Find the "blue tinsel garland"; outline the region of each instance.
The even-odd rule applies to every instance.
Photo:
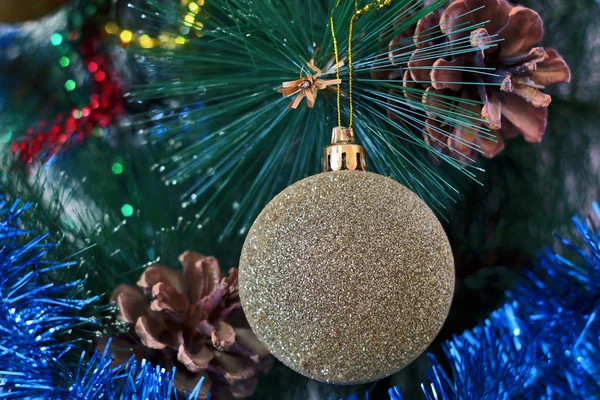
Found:
[[[65,339],[73,329],[85,324],[95,324],[94,318],[86,316],[85,309],[99,298],[78,298],[76,289],[85,284],[81,280],[64,283],[54,283],[51,278],[61,269],[67,268],[74,263],[55,262],[44,259],[53,245],[45,242],[46,235],[37,236],[21,227],[19,216],[29,208],[31,204],[19,205],[18,201],[9,206],[0,194],[0,398],[25,399],[168,399],[178,394],[172,386],[175,370],[170,372],[143,362],[138,363],[132,359],[118,367],[111,367],[112,358],[109,352],[100,353],[95,352],[89,357],[82,351],[78,364],[71,367],[64,362],[65,355],[79,350],[75,342]],[[202,381],[194,390],[184,398],[197,399]]]

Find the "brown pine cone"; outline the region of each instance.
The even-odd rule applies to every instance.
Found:
[[[452,153],[464,162],[474,162],[479,149],[487,158],[492,158],[504,148],[504,139],[523,135],[526,141],[536,143],[541,141],[546,127],[547,109],[552,97],[539,91],[551,84],[570,81],[570,70],[565,62],[555,50],[536,47],[543,37],[543,22],[536,12],[525,7],[513,6],[507,0],[452,0],[447,5],[423,17],[416,25],[413,38],[415,49],[405,71],[391,71],[388,79],[401,79],[403,92],[409,103],[423,103],[427,112],[425,141],[446,155]],[[396,61],[406,56],[406,32],[402,32],[389,43],[389,59],[392,66],[401,67]],[[453,120],[456,113],[462,114],[461,121]],[[439,53],[453,54],[440,58]],[[382,70],[374,72],[381,78]],[[451,101],[450,96],[461,100]]]
[[[223,277],[216,259],[192,252],[185,252],[179,257],[184,269],[181,273],[160,265],[152,265],[145,270],[137,283],[138,287],[121,285],[115,289],[111,298],[119,307],[119,318],[134,327],[135,336],[114,338],[111,346],[115,349],[132,348],[137,358],[145,358],[166,368],[177,366],[175,385],[180,392],[190,391],[203,376],[202,397],[210,391],[213,398],[223,399],[248,397],[253,393],[257,382],[257,371],[266,372],[270,367],[273,358],[248,327],[233,327],[233,312],[242,313],[238,290],[237,269],[229,269],[229,276]],[[113,351],[117,361],[124,362],[132,353]]]

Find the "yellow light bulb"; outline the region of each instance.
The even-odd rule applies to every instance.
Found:
[[[154,43],[153,39],[149,36],[145,34],[139,37],[139,43],[142,48],[152,48],[154,47]]]
[[[133,34],[131,31],[127,30],[123,30],[120,34],[120,38],[123,43],[129,43],[131,42],[133,38]]]
[[[187,14],[184,18],[184,25],[190,27],[188,26],[192,26],[195,20],[195,16],[192,14]]]
[[[105,25],[105,31],[110,34],[114,34],[118,32],[119,28],[117,24],[113,22],[110,22]]]

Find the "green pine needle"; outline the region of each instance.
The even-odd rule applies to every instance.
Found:
[[[158,48],[131,48],[131,52],[147,69],[152,78],[150,83],[134,87],[130,95],[139,100],[157,99],[177,105],[166,112],[138,115],[138,122],[149,142],[168,146],[170,154],[155,164],[166,184],[182,186],[182,207],[192,207],[201,216],[230,211],[223,235],[237,234],[244,235],[258,213],[279,191],[296,181],[319,171],[321,151],[329,142],[331,129],[337,125],[335,92],[327,90],[319,92],[314,109],[308,109],[304,101],[296,111],[286,108],[293,98],[282,98],[277,89],[285,82],[311,72],[306,65],[312,58],[317,67],[330,66],[335,54],[328,17],[334,18],[340,58],[347,58],[349,21],[355,10],[354,2],[344,1],[336,8],[337,1],[241,0],[210,1],[196,14],[182,2],[146,0],[140,11],[144,13],[148,34],[155,32],[157,24],[165,32],[186,36],[186,45],[174,49]],[[446,155],[427,145],[423,139],[426,126],[444,136],[449,134],[425,123],[428,113],[452,128],[475,128],[482,117],[456,105],[476,103],[448,95],[431,94],[429,105],[404,97],[401,81],[379,80],[371,78],[371,68],[389,63],[387,45],[390,40],[445,3],[440,0],[426,7],[422,1],[400,0],[386,8],[365,14],[354,21],[353,47],[355,131],[359,142],[365,146],[370,159],[371,169],[394,178],[420,195],[437,211],[442,211],[457,191],[428,159],[428,154],[442,160],[474,179],[475,175],[459,157]],[[428,47],[417,56],[420,61],[456,56],[475,51],[467,38]],[[416,49],[411,37],[394,54],[395,69],[403,72]],[[349,93],[347,60],[341,70],[342,92]],[[453,69],[472,74],[492,74],[485,68],[458,67]],[[342,122],[348,121],[349,107],[347,96],[342,96]],[[425,40],[444,38],[439,30],[432,30]],[[493,138],[489,131],[480,128],[478,135],[488,139]],[[469,31],[479,27],[461,24],[458,30]],[[406,88],[420,98],[424,90]],[[478,151],[478,145],[461,143]],[[441,141],[430,136],[429,141]],[[493,37],[490,46],[496,45]]]

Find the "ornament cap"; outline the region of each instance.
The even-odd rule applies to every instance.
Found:
[[[333,128],[331,144],[324,149],[322,163],[324,172],[347,170],[351,170],[366,171],[366,153],[364,147],[355,143],[353,129],[340,126]]]

